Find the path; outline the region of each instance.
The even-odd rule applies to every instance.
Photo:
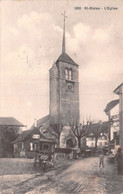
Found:
[[[45,174],[29,174],[11,175],[11,179],[12,180],[8,179],[8,175],[5,175],[5,179],[6,178],[3,182],[3,188],[1,194],[17,194],[15,193],[22,194],[57,194],[123,194],[123,176],[118,176],[116,172],[115,165],[110,165],[112,164],[107,163],[107,159],[105,157],[105,168],[99,168],[98,165],[99,160],[98,157],[92,157],[88,158],[83,158],[70,162],[66,161],[67,165],[71,164],[70,165],[70,166],[65,169],[61,168],[54,171],[48,172]],[[14,183],[12,186],[12,182]]]

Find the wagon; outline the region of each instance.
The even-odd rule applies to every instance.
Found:
[[[50,139],[39,139],[38,150],[37,148],[37,153],[34,159],[33,164],[34,167],[39,167],[44,170],[51,169],[53,166],[54,168],[54,161],[53,163],[54,159],[55,145],[55,144],[54,140]]]

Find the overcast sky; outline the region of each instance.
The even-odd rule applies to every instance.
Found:
[[[103,1],[92,0],[88,1],[84,0],[79,1],[67,0],[66,1],[54,0],[29,0],[7,1],[5,0],[1,2],[1,65],[0,72],[1,76],[0,89],[0,116],[13,116],[21,122],[28,125],[28,128],[34,122],[34,118],[41,118],[49,113],[49,71],[54,61],[58,58],[61,53],[63,27],[63,17],[61,14],[65,9],[67,17],[66,22],[66,52],[79,66],[80,96],[80,121],[82,121],[85,117],[90,115],[91,119],[107,120],[107,117],[103,111],[108,102],[118,98],[118,96],[112,92],[117,86],[123,82],[123,25],[122,21],[123,15],[123,1],[118,0],[110,1]],[[92,7],[100,7],[101,10],[84,10],[85,6]],[[104,7],[117,7],[119,10],[104,10]],[[75,10],[76,6],[81,6],[81,10]]]

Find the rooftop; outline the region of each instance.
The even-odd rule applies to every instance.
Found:
[[[109,102],[104,110],[105,113],[107,113],[112,109],[119,103],[119,99],[117,99]]]
[[[45,123],[49,122],[49,115],[46,116],[42,118],[37,120],[37,128],[39,128],[45,124]],[[32,124],[31,128],[32,130],[35,126],[35,123],[33,123],[33,126]]]
[[[25,126],[13,117],[0,117],[0,125],[3,126],[14,126],[23,127]]]
[[[122,85],[123,87],[123,83],[122,83],[114,90],[114,94],[115,92],[118,96],[120,93],[120,89]]]
[[[24,141],[29,135],[34,134],[40,134],[40,137],[44,139],[45,139],[45,135],[44,137],[40,132],[38,128],[32,128],[34,129],[27,130],[22,132],[16,139],[13,143],[21,141]]]
[[[87,136],[88,137],[93,136],[93,131],[96,130],[96,131],[100,129],[101,131],[101,133],[106,134],[108,133],[108,126],[109,122],[107,121],[103,122],[101,124],[99,123],[92,123],[90,129],[89,128],[89,132]]]
[[[56,62],[56,64],[60,61],[61,61],[75,65],[77,65],[77,66],[79,65],[75,63],[71,58],[72,57],[69,57],[66,53],[62,53],[59,57]]]

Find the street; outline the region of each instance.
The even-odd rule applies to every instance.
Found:
[[[89,158],[81,158],[77,160],[70,162],[69,167],[68,165],[66,169],[55,170],[47,172],[43,174],[39,172],[35,174],[31,172],[33,174],[28,174],[26,171],[26,174],[11,175],[6,175],[0,176],[0,183],[2,187],[1,194],[20,193],[33,194],[37,194],[41,193],[50,194],[50,193],[55,194],[65,194],[74,193],[72,194],[78,193],[82,194],[86,193],[97,194],[122,194],[123,192],[123,188],[122,184],[123,180],[123,176],[118,176],[116,173],[116,169],[115,165],[112,165],[107,162],[107,158],[105,158],[105,167],[103,168],[99,168],[98,165],[99,160],[98,157],[91,157]]]
[[[119,194],[123,193],[123,187],[121,188],[117,185],[118,186],[115,185],[118,177],[114,175],[113,174],[112,169],[112,165],[108,165],[107,160],[106,158],[105,161],[105,168],[99,168],[98,165],[98,160],[100,160],[96,157],[92,157],[94,158],[86,158],[83,160],[78,160],[66,170],[57,176],[53,178],[51,182],[38,187],[33,191],[26,193],[28,194],[41,193],[45,193],[50,194],[48,193],[57,194],[81,193],[102,194],[110,193],[116,194],[120,193]],[[121,186],[123,179],[123,177],[120,177],[118,184]],[[112,178],[114,178],[115,176],[115,178],[113,182],[112,181]],[[116,168],[114,172],[115,174],[116,172]],[[112,185],[111,182],[113,183]]]

